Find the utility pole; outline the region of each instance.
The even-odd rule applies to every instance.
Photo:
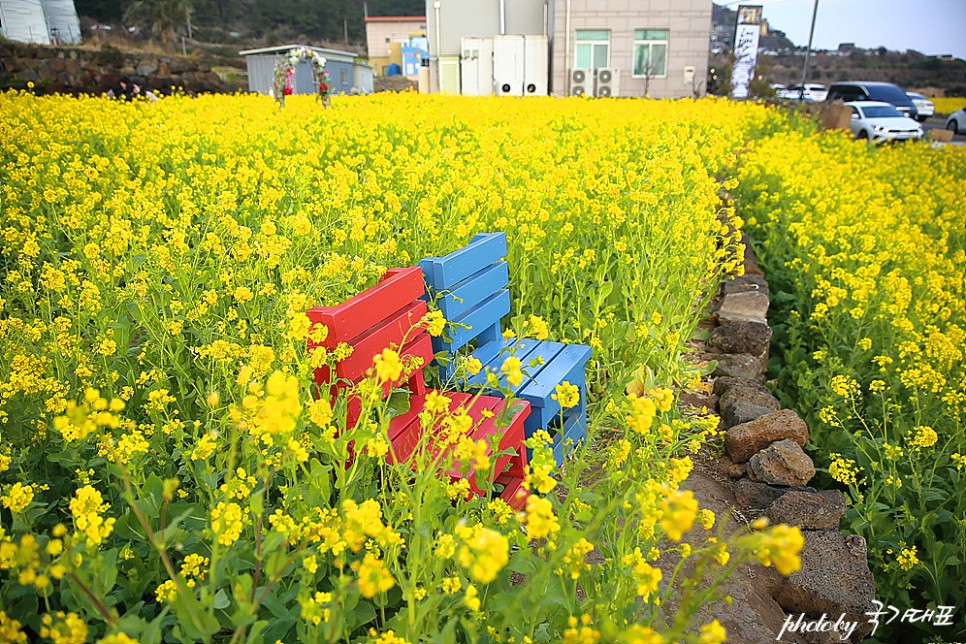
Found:
[[[814,0],[813,11],[810,28],[809,38],[804,60],[803,73],[800,90],[800,100],[804,102],[805,85],[807,78],[809,69],[810,55],[812,45],[817,12],[819,0]]]

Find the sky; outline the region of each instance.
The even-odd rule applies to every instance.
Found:
[[[903,51],[910,49],[929,55],[951,54],[966,60],[966,0],[818,0],[818,8],[812,49],[835,49],[842,42],[854,42],[858,47],[867,48],[885,47],[891,50]],[[739,2],[714,0],[734,10],[741,4],[763,5],[763,15],[772,29],[783,31],[797,46],[807,45],[814,0],[743,0]]]

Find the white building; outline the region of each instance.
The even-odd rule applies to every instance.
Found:
[[[631,0],[427,0],[427,22],[432,90],[436,91],[478,94],[506,94],[549,93],[553,95],[585,94],[604,96],[651,96],[657,98],[677,98],[703,94],[708,61],[712,0],[651,0],[642,3]],[[492,69],[492,81],[486,70]],[[546,78],[542,83],[531,79]]]

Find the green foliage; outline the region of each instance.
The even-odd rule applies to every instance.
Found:
[[[962,150],[931,149],[923,143],[900,147],[872,148],[831,133],[805,141],[796,136],[758,141],[739,161],[738,207],[748,222],[773,293],[776,353],[771,366],[783,399],[809,421],[809,449],[821,471],[820,484],[846,488],[850,503],[843,527],[866,537],[880,601],[905,609],[948,605],[963,613],[966,539],[966,439],[963,340],[966,335],[963,282],[966,238],[962,195],[966,189]],[[896,626],[883,637],[905,642],[931,632],[930,624]],[[940,632],[945,637],[963,637],[966,626],[961,622]]]

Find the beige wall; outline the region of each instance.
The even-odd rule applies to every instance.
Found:
[[[390,53],[390,43],[398,39],[408,39],[411,34],[418,33],[426,33],[426,19],[421,19],[412,21],[366,21],[367,46],[368,56],[376,74],[381,74],[383,65],[388,64]],[[385,60],[381,65],[377,64]]]
[[[434,2],[430,0],[427,4],[427,10],[429,46],[431,57],[442,56],[461,56],[461,42],[463,37],[489,37],[500,34],[500,0],[439,0],[438,16],[441,27],[437,49],[436,22],[437,10],[434,6]],[[541,35],[545,33],[544,13],[545,1],[552,4],[553,0],[504,0],[505,35]]]
[[[703,95],[707,72],[712,4],[711,0],[570,0],[570,24],[569,43],[567,35],[567,0],[555,0],[553,16],[553,33],[551,91],[554,95],[565,95],[568,91],[568,73],[574,62],[575,32],[579,29],[609,29],[611,33],[610,46],[610,66],[620,70],[619,96],[643,96],[645,79],[632,77],[634,34],[635,29],[669,29],[667,78],[650,78],[648,94],[655,98],[676,98],[692,96],[694,90],[691,83],[684,83],[685,66],[695,67],[695,81]]]

